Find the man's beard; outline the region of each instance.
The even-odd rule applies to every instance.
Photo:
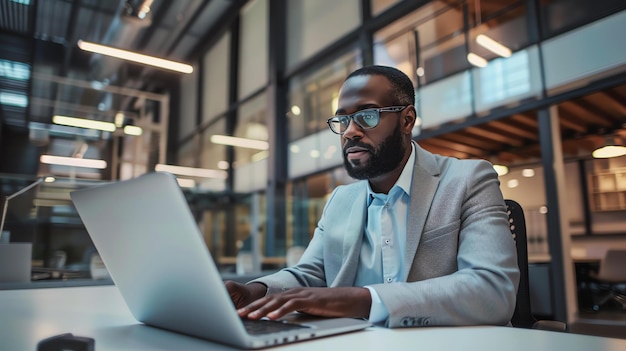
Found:
[[[402,140],[401,128],[398,124],[393,134],[388,137],[382,142],[377,150],[370,145],[358,142],[347,141],[344,146],[344,150],[353,146],[358,146],[366,149],[370,152],[370,156],[366,164],[360,165],[353,165],[348,159],[345,150],[343,154],[344,160],[344,166],[351,177],[359,180],[375,178],[393,171],[401,162],[404,156],[405,150]]]

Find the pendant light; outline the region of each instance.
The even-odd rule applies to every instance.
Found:
[[[623,142],[622,138],[616,135],[610,135],[605,138],[605,143],[600,147],[596,149],[591,153],[594,158],[611,158],[626,155],[626,147]]]

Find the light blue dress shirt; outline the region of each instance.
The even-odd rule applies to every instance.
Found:
[[[413,144],[411,144],[411,154],[399,178],[388,194],[376,193],[372,191],[371,187],[368,182],[368,209],[367,222],[364,235],[355,282],[355,286],[362,286],[368,288],[371,294],[372,302],[369,321],[375,323],[387,320],[388,312],[375,290],[367,285],[404,281],[405,273],[404,261],[410,191],[415,160],[415,152]]]

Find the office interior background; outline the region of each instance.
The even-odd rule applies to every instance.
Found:
[[[622,45],[626,26],[626,3],[622,0],[340,0],[152,0],[0,0],[0,182],[3,199],[38,181],[39,185],[3,204],[8,213],[0,242],[33,242],[33,266],[56,266],[77,271],[87,269],[94,248],[68,197],[71,190],[136,177],[155,170],[176,173],[212,255],[223,272],[247,274],[281,268],[308,243],[327,197],[335,186],[353,182],[343,169],[338,137],[327,129],[326,121],[336,110],[338,91],[347,73],[366,64],[397,66],[414,81],[419,118],[413,138],[428,151],[453,157],[486,159],[500,167],[503,195],[523,205],[527,223],[533,309],[538,316],[572,323],[583,320],[598,324],[626,326],[625,309],[616,306],[593,310],[593,292],[585,276],[596,269],[609,248],[626,248],[626,155],[598,159],[591,153],[604,146],[623,146],[626,139],[626,45]],[[169,59],[186,65],[160,69],[143,56],[135,61],[89,51],[88,43]]]

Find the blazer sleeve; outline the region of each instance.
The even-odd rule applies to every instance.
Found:
[[[442,173],[440,182],[432,202],[411,270],[415,272],[428,272],[428,274],[410,274],[406,282],[373,285],[389,313],[387,327],[401,327],[427,325],[472,325],[479,324],[502,325],[508,324],[515,308],[517,287],[519,279],[515,246],[508,224],[508,219],[497,176],[490,164],[484,161],[464,161],[455,160],[455,164]],[[451,267],[438,272],[439,267]],[[428,224],[437,223],[434,228]]]
[[[341,187],[337,187],[331,194],[326,204],[322,213],[322,217],[318,223],[313,236],[305,251],[296,266],[284,268],[278,272],[250,281],[262,283],[268,287],[267,295],[281,292],[294,287],[327,287],[326,272],[325,266],[327,263],[324,258],[327,253],[325,253],[324,247],[328,246],[326,231],[326,225],[329,208],[332,207],[337,193]]]

